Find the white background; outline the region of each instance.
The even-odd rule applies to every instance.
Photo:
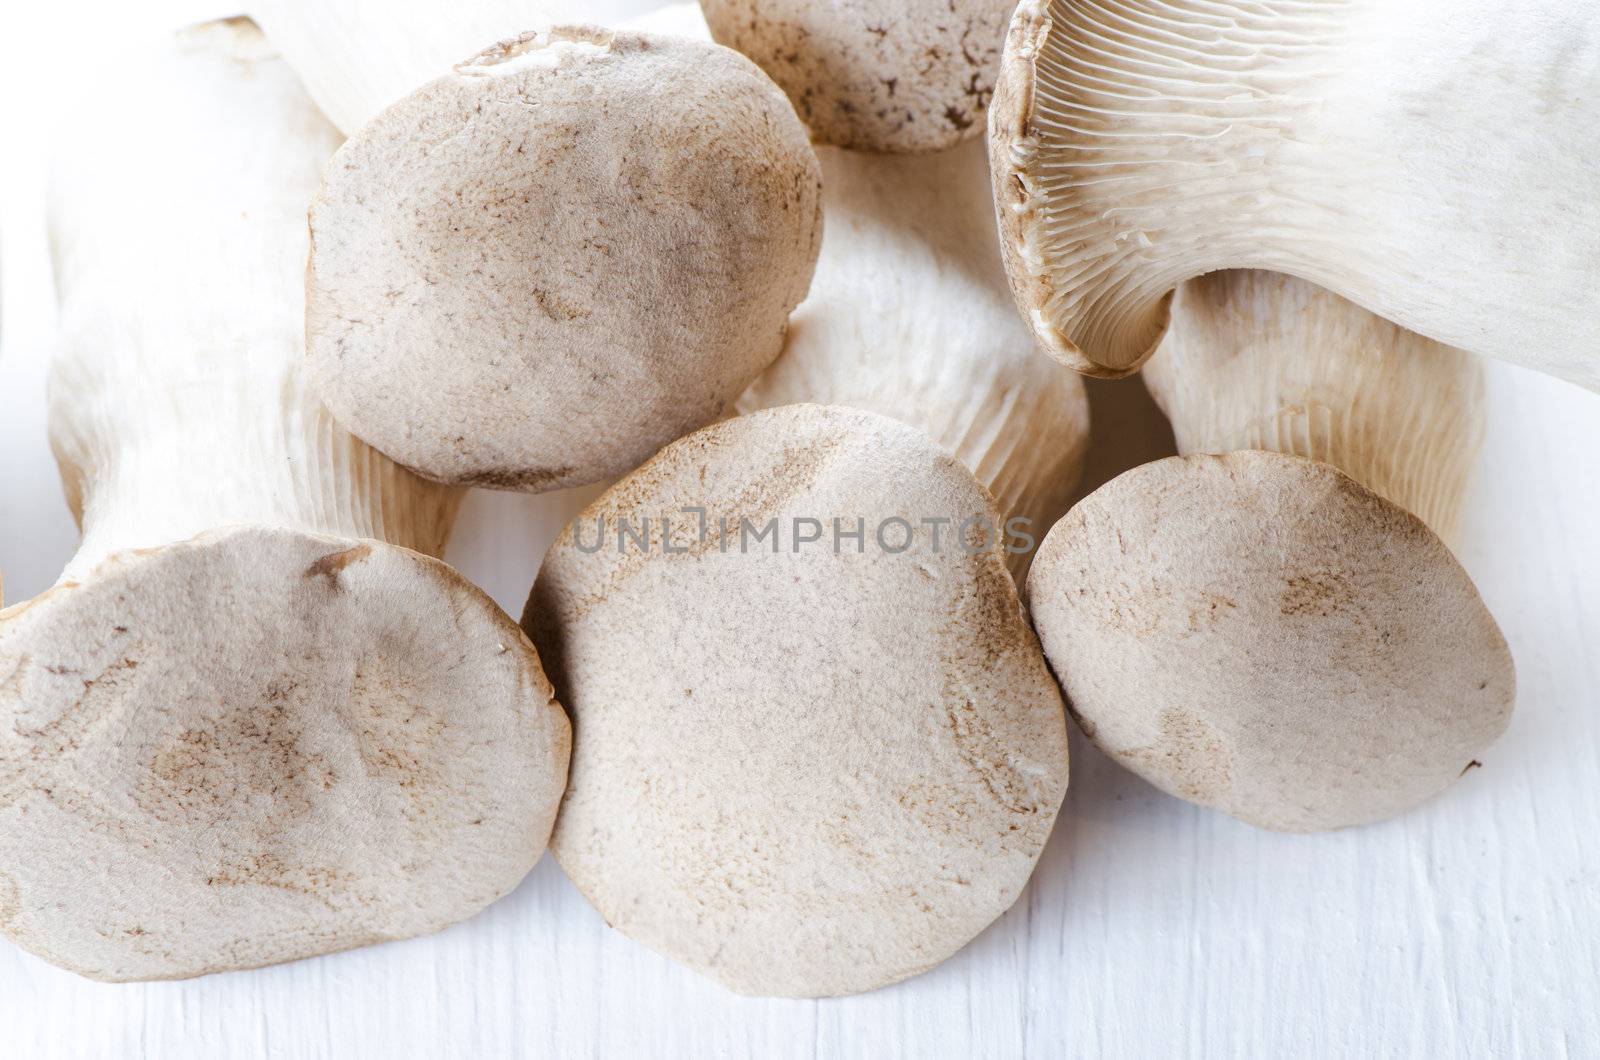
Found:
[[[1018,906],[955,958],[919,979],[861,997],[821,1002],[742,1000],[609,931],[547,857],[516,892],[475,919],[436,936],[262,970],[182,983],[110,986],[80,980],[0,942],[0,1057],[246,1055],[820,1056],[1215,1055],[1578,1055],[1600,1051],[1600,549],[1600,397],[1518,370],[1491,365],[1490,433],[1468,506],[1460,555],[1507,634],[1519,668],[1519,706],[1508,735],[1445,797],[1390,823],[1310,838],[1270,835],[1160,795],[1074,738],[1072,789],[1035,879]],[[40,205],[44,177],[38,151],[48,106],[99,53],[195,16],[228,13],[207,0],[152,0],[31,6],[7,0],[0,20],[0,205],[3,347],[0,351],[0,566],[12,604],[48,586],[76,540],[44,438],[43,380],[54,314]],[[469,500],[448,557],[518,615],[547,539],[539,516],[552,502],[480,493]],[[1097,424],[1091,483],[1170,447],[1136,382],[1093,387]]]

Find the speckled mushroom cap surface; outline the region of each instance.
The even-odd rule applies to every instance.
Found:
[[[335,155],[311,210],[312,249],[307,278],[307,355],[311,376],[340,423],[393,459],[435,480],[538,492],[624,474],[669,441],[718,418],[781,349],[788,314],[805,295],[820,244],[820,171],[804,130],[781,91],[748,59],[718,45],[671,36],[570,27],[530,33],[473,58],[379,113]]]
[[[27,950],[88,977],[118,981],[183,977],[253,967],[437,930],[474,913],[513,888],[540,857],[562,789],[570,741],[568,723],[520,630],[477,590],[444,564],[406,549],[289,530],[240,527],[174,545],[114,554],[87,576],[0,614],[0,932]]]
[[[895,154],[943,149],[982,132],[986,107],[992,94],[1013,2],[1002,0],[700,0],[714,39],[749,55],[782,86],[819,143]]]
[[[1507,644],[1460,564],[1421,522],[1326,464],[1274,453],[1250,452],[1168,458],[1126,472],[1080,502],[1049,534],[1033,564],[1028,586],[1033,619],[1046,654],[1086,735],[1115,760],[1169,793],[1267,828],[1304,832],[1370,822],[1401,812],[1440,792],[1474,763],[1508,725],[1516,682]]]
[[[670,446],[583,512],[547,556],[523,617],[576,728],[573,768],[551,847],[562,867],[613,927],[745,994],[827,996],[867,990],[919,973],[950,956],[1014,903],[1039,857],[1066,789],[1067,752],[1063,706],[997,548],[958,547],[948,531],[937,553],[925,527],[904,553],[885,552],[874,540],[881,519],[998,517],[981,486],[922,432],[869,412],[799,404],[750,414],[709,427]],[[650,554],[595,536],[624,520],[657,528]],[[832,548],[833,517],[866,522],[866,549]],[[756,529],[777,518],[778,549],[764,541],[741,552],[741,518]],[[794,518],[817,518],[827,530],[821,542],[796,546],[790,532]],[[660,517],[670,518],[676,554],[661,551]],[[706,508],[704,542],[685,506]]]

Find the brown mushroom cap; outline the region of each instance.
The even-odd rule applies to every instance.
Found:
[[[521,631],[485,597],[446,565],[403,548],[287,530],[240,528],[214,532],[180,544],[112,555],[81,583],[66,582],[0,616],[0,931],[22,947],[81,974],[107,980],[174,978],[258,966],[436,930],[470,915],[516,886],[542,853],[565,780],[569,726]]]
[[[1167,792],[1263,827],[1301,832],[1364,823],[1396,814],[1442,791],[1505,730],[1516,684],[1507,644],[1467,575],[1443,544],[1420,521],[1327,464],[1272,452],[1167,458],[1129,471],[1082,500],[1046,537],[1028,579],[1031,609],[1043,647],[1087,736],[1114,759]]]
[[[922,972],[954,953],[1015,901],[1040,854],[1064,794],[1068,768],[1064,710],[997,546],[969,555],[948,530],[937,553],[926,529],[905,553],[886,553],[873,540],[880,519],[998,517],[992,501],[969,474],[921,431],[868,412],[799,404],[758,412],[710,427],[672,445],[603,496],[551,547],[523,618],[575,723],[573,770],[551,846],[562,867],[613,927],[743,993],[816,997],[867,990]],[[609,529],[669,517],[679,555],[653,551],[594,544],[597,518]],[[866,522],[866,549],[791,542],[791,519]],[[761,543],[741,553],[740,518],[757,527],[779,520],[780,548]],[[702,544],[683,506],[705,506],[709,534]]]
[[[498,45],[388,108],[349,141],[332,160],[310,215],[313,243],[307,282],[307,351],[309,371],[341,424],[398,462],[436,480],[542,492],[625,473],[666,443],[719,417],[781,349],[788,314],[805,295],[820,244],[820,171],[803,129],[780,91],[750,61],[721,46],[679,38],[586,28],[555,28]]]
[[[829,0],[700,0],[714,39],[749,55],[783,87],[818,142],[871,151],[910,153],[938,150],[982,133],[1013,3],[1006,0]]]

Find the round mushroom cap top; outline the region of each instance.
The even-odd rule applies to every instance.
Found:
[[[1391,817],[1436,794],[1460,775],[1507,727],[1516,685],[1507,644],[1467,575],[1445,546],[1420,521],[1325,463],[1275,453],[1245,452],[1168,458],[1130,470],[1087,497],[1053,528],[1036,556],[1029,580],[1030,607],[1044,650],[1086,735],[1118,762],[1171,794],[1271,829],[1310,832]]]
[[[80,583],[67,582],[0,615],[0,929],[17,945],[81,975],[116,981],[174,978],[259,966],[437,930],[471,915],[515,887],[542,854],[565,782],[571,732],[529,642],[503,611],[444,564],[400,547],[286,530],[241,526],[159,548],[113,554]]]
[[[1002,0],[700,0],[714,39],[752,57],[784,88],[817,142],[864,150],[911,154],[945,148],[982,132],[1014,1]]]
[[[1068,781],[1064,709],[997,547],[982,547],[973,517],[997,524],[993,503],[971,475],[921,432],[874,413],[797,404],[728,420],[677,442],[599,498],[551,548],[523,618],[575,723],[574,767],[551,847],[562,867],[613,927],[745,994],[823,996],[867,990],[919,973],[951,955],[1015,902],[1046,841]],[[651,551],[617,544],[620,521],[652,528]],[[669,519],[673,552],[664,552],[660,519]],[[864,538],[834,540],[834,521]],[[938,548],[927,520],[946,520]],[[773,519],[776,537],[754,538]]]
[[[718,418],[781,349],[788,314],[805,296],[820,245],[820,169],[805,132],[782,93],[749,60],[719,45],[676,37],[569,27],[525,35],[477,56],[382,112],[337,152],[311,210],[312,248],[307,278],[307,355],[312,378],[341,424],[398,462],[439,481],[539,492],[601,480],[627,471],[668,442]]]

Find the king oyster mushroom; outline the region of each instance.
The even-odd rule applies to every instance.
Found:
[[[1268,274],[1228,273],[1191,283],[1180,293],[1169,343],[1149,365],[1151,390],[1171,416],[1183,455],[1146,464],[1120,476],[1079,503],[1046,537],[1029,576],[1030,608],[1042,643],[1085,734],[1115,760],[1170,793],[1264,827],[1305,832],[1371,822],[1399,813],[1438,793],[1479,760],[1509,724],[1516,678],[1506,642],[1470,579],[1438,534],[1411,512],[1420,511],[1446,532],[1454,524],[1468,464],[1482,433],[1481,368],[1470,357],[1419,338],[1303,281]],[[1205,448],[1232,444],[1281,447],[1287,452],[1249,450],[1203,456]]]
[[[64,133],[48,216],[64,330],[51,381],[50,435],[84,540],[56,586],[0,614],[0,931],[23,948],[86,976],[109,980],[176,978],[262,965],[436,930],[471,915],[514,887],[542,854],[564,784],[571,737],[530,642],[490,600],[438,560],[458,495],[416,478],[337,428],[300,372],[300,300],[306,244],[303,209],[338,138],[250,22],[235,20],[192,28],[156,54],[129,56]]]

